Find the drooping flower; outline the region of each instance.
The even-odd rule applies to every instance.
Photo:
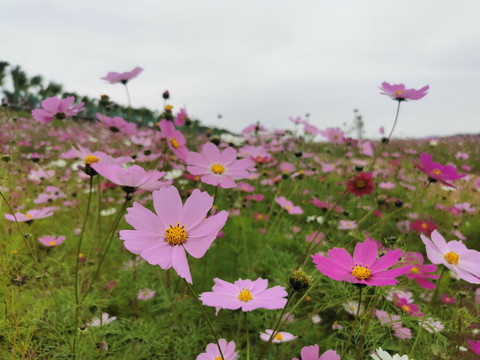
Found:
[[[176,126],[180,126],[184,125],[188,117],[186,110],[187,109],[181,108],[183,109],[180,109],[174,120]]]
[[[218,340],[218,342],[222,352],[224,360],[234,360],[238,358],[238,354],[235,350],[235,345],[234,341],[228,342],[223,338]],[[211,343],[207,345],[205,353],[202,353],[197,356],[196,360],[221,360],[222,358],[220,352],[216,343]]]
[[[436,265],[430,264],[424,264],[423,254],[414,252],[412,253],[408,253],[404,258],[401,263],[406,265],[410,265],[412,266],[409,271],[406,275],[408,279],[414,279],[418,285],[426,289],[435,289],[435,284],[429,279],[438,279],[440,275],[433,274],[437,269]]]
[[[214,279],[215,284],[212,288],[213,292],[205,292],[200,295],[200,299],[204,305],[217,307],[217,312],[221,309],[226,309],[233,310],[240,309],[245,312],[254,310],[259,308],[270,309],[282,309],[288,300],[284,298],[288,295],[283,287],[277,286],[267,289],[268,284],[268,280],[259,278],[256,281],[239,279],[232,284],[218,278]]]
[[[383,82],[380,88],[382,90],[382,94],[389,96],[393,99],[398,101],[413,100],[418,100],[424,97],[429,89],[429,86],[427,85],[418,90],[412,89],[406,89],[404,84],[390,84],[386,82]]]
[[[71,107],[76,99],[72,96],[61,99],[55,97],[49,97],[41,102],[42,109],[35,109],[31,112],[34,119],[35,119],[44,125],[50,122],[55,118],[61,120],[73,117],[85,109],[82,102],[75,106]]]
[[[378,360],[409,360],[408,356],[406,355],[400,356],[399,354],[395,354],[393,357],[388,353],[387,352],[382,350],[382,348],[378,348],[377,350],[376,348],[376,354],[370,354],[373,359]],[[414,359],[409,359],[412,360]]]
[[[356,228],[357,226],[357,225],[356,221],[344,220],[340,220],[337,229],[340,230],[351,230]]]
[[[431,240],[422,234],[420,235],[422,240],[425,245],[428,258],[434,264],[442,264],[459,275],[458,276],[464,280],[471,283],[480,284],[480,252],[469,249],[464,245],[462,241],[454,240],[450,241],[447,243],[437,230],[434,230],[431,235]]]
[[[319,346],[316,344],[312,346],[306,346],[302,348],[301,353],[301,359],[295,358],[291,359],[294,360],[340,360],[340,356],[333,350],[328,350],[320,356],[319,353]]]
[[[201,176],[201,181],[214,186],[218,186],[222,188],[232,188],[237,186],[234,180],[248,178],[249,174],[247,170],[253,167],[252,161],[248,159],[237,160],[237,152],[234,148],[229,147],[220,152],[217,146],[210,142],[203,144],[201,153],[189,151],[186,158],[187,169],[192,175]]]
[[[290,333],[286,332],[281,332],[277,331],[274,336],[272,342],[275,343],[279,343],[291,341],[297,338],[297,337]],[[260,338],[265,341],[269,341],[271,334],[272,336],[273,330],[271,329],[266,329],[265,332],[260,332]]]
[[[439,332],[444,329],[444,325],[438,320],[436,320],[432,317],[427,317],[422,321],[418,321],[418,324],[422,326],[424,329],[430,333]]]
[[[280,197],[275,197],[275,202],[288,212],[288,213],[292,215],[296,215],[303,214],[303,210],[298,206],[294,206],[292,202],[281,195]]]
[[[222,211],[206,219],[206,216],[213,204],[213,197],[206,192],[195,189],[183,205],[178,190],[173,186],[152,192],[153,204],[156,214],[135,202],[132,207],[127,209],[128,213],[125,217],[126,221],[136,230],[120,230],[120,239],[124,241],[124,246],[133,253],[139,255],[152,265],[158,265],[165,270],[173,267],[177,274],[191,284],[192,280],[185,252],[196,258],[202,258],[226,222],[229,212]]]
[[[124,134],[131,135],[135,134],[137,130],[136,125],[128,122],[122,118],[118,116],[112,118],[101,114],[100,112],[96,114],[98,120],[102,123],[103,127],[109,130],[114,133],[120,133]]]
[[[167,144],[170,149],[181,161],[185,162],[187,157],[188,152],[188,148],[186,146],[186,141],[184,136],[182,132],[176,129],[173,123],[165,119],[162,119],[159,124],[159,126],[162,136],[167,140]]]
[[[65,240],[66,238],[66,236],[58,236],[60,237],[52,236],[47,236],[49,235],[38,238],[38,241],[43,245],[47,247],[53,247],[61,245]]]
[[[402,255],[400,249],[389,251],[383,256],[377,259],[378,253],[377,244],[368,238],[362,243],[357,243],[355,247],[353,258],[345,249],[336,247],[328,251],[328,257],[318,254],[312,255],[313,261],[322,274],[338,281],[343,281],[374,286],[396,285],[398,282],[395,278],[408,272],[411,266],[407,266],[386,270],[390,267],[396,264]]]
[[[135,67],[134,69],[128,72],[118,73],[120,72],[108,72],[108,74],[104,77],[101,79],[107,81],[111,84],[119,83],[119,82],[123,84],[127,84],[128,80],[129,80],[138,76],[143,70],[143,68],[139,67]]]
[[[102,319],[98,318],[91,319],[93,320],[85,325],[91,327],[96,327],[101,325],[105,325],[110,323],[116,320],[116,316],[111,316],[107,313],[102,313],[101,318]]]
[[[128,193],[134,192],[138,188],[151,191],[170,185],[171,181],[159,181],[159,179],[163,177],[165,173],[164,171],[159,171],[155,170],[147,171],[138,165],[134,165],[127,169],[117,165],[107,165],[100,162],[92,163],[91,166],[96,172],[115,184],[121,186]]]
[[[466,176],[466,174],[459,175],[456,169],[453,165],[442,165],[433,161],[431,156],[426,153],[421,153],[419,160],[418,158],[419,163],[417,163],[412,160],[412,162],[417,168],[428,176],[431,182],[437,181],[444,185],[455,188],[457,187],[446,181],[453,181],[458,180]]]
[[[347,191],[354,194],[356,196],[361,196],[370,194],[374,188],[374,184],[372,180],[372,173],[360,172],[359,174],[350,180],[348,180],[346,184],[347,186]]]

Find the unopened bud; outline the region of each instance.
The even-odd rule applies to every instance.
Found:
[[[295,291],[301,291],[305,290],[309,288],[313,280],[312,276],[308,276],[301,268],[297,270],[292,269],[290,274],[289,281],[291,288]]]

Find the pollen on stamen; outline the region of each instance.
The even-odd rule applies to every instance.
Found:
[[[212,172],[216,174],[221,174],[225,171],[225,167],[220,164],[213,164],[211,167]]]
[[[274,338],[280,341],[284,340],[283,339],[283,336],[279,333],[277,333]]]
[[[444,255],[444,257],[446,261],[450,264],[455,265],[457,265],[459,261],[459,255],[453,251],[450,252]]]
[[[438,169],[433,169],[430,173],[431,174],[440,175],[443,173]]]
[[[179,144],[177,140],[175,138],[171,138],[170,141],[170,142],[173,148],[174,147],[176,149],[180,148],[179,147]]]
[[[93,155],[88,155],[85,159],[84,161],[86,165],[91,165],[93,163],[97,163],[101,160],[99,158]]]
[[[238,297],[239,300],[245,302],[247,302],[253,299],[253,297],[249,289],[242,289]]]
[[[184,243],[187,237],[187,233],[185,229],[185,225],[181,226],[180,227],[180,223],[177,223],[177,225],[173,226],[169,223],[169,228],[165,229],[165,235],[166,239],[169,244],[174,246],[176,245],[180,245]]]
[[[363,266],[355,264],[357,266],[353,267],[352,268],[352,275],[356,277],[360,280],[366,280],[370,278],[371,272],[369,268],[368,270],[368,266],[363,267]]]

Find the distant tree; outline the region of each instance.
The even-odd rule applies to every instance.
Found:
[[[45,89],[43,85],[38,93],[38,94],[42,99],[46,99],[45,98],[57,96],[61,94],[63,89],[63,86],[54,82],[49,82],[49,83]]]
[[[6,76],[6,69],[9,65],[9,63],[4,61],[0,61],[0,86],[3,86],[3,81]]]

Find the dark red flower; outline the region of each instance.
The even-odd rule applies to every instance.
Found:
[[[356,196],[361,196],[370,194],[373,190],[374,184],[372,180],[372,173],[361,172],[356,176],[347,182],[347,191],[354,194]]]
[[[430,236],[433,230],[437,229],[438,226],[436,224],[426,221],[422,221],[418,219],[410,223],[410,228],[415,231],[422,233],[428,236]]]

